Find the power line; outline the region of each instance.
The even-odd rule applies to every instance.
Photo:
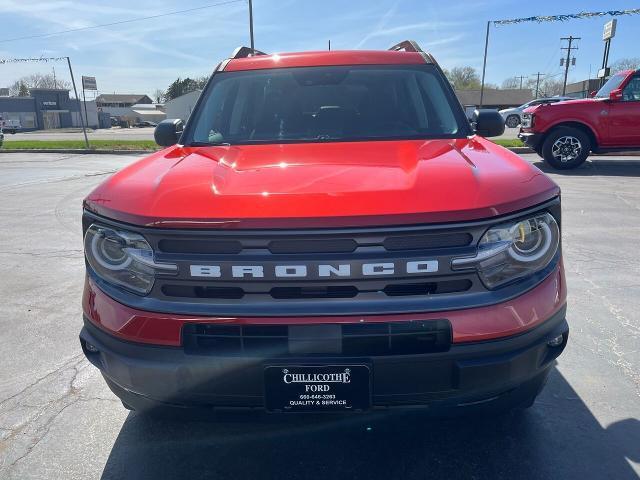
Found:
[[[245,0],[229,0],[224,2],[215,3],[178,11],[174,11],[150,16],[133,18],[131,19],[102,24],[59,31],[45,34],[41,34],[5,39],[1,39],[0,43],[6,43],[15,41],[39,38],[43,38],[74,32],[119,25],[140,21],[159,18],[179,14],[187,13],[200,10],[221,6],[243,2],[244,4]]]

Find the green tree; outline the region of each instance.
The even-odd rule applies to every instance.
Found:
[[[204,76],[195,79],[187,78],[182,79],[179,77],[168,87],[164,95],[165,101],[173,99],[196,90],[202,90],[208,81],[208,77]]]
[[[469,66],[463,67],[455,67],[448,72],[448,78],[449,80],[457,90],[464,90],[480,88],[480,79],[478,74],[474,68]]]

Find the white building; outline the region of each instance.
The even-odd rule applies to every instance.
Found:
[[[148,121],[158,123],[167,118],[166,114],[163,110],[164,106],[163,104],[136,104],[131,106],[130,112],[121,116],[133,123]]]
[[[165,102],[166,118],[173,119],[181,119],[186,122],[194,108],[197,101],[201,93],[201,90],[196,90]]]

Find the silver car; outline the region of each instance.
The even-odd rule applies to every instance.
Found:
[[[551,97],[532,100],[518,107],[504,109],[499,111],[503,118],[507,127],[514,128],[518,126],[521,122],[521,116],[524,110],[529,107],[545,103],[555,103],[563,101],[574,100],[572,97],[565,97],[558,96],[554,97]]]

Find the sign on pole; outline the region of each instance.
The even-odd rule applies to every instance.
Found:
[[[83,89],[88,90],[97,90],[97,86],[96,79],[95,77],[82,76],[82,79]]]
[[[617,20],[618,19],[612,19],[604,25],[603,36],[603,40],[608,40],[614,37],[616,32]]]

